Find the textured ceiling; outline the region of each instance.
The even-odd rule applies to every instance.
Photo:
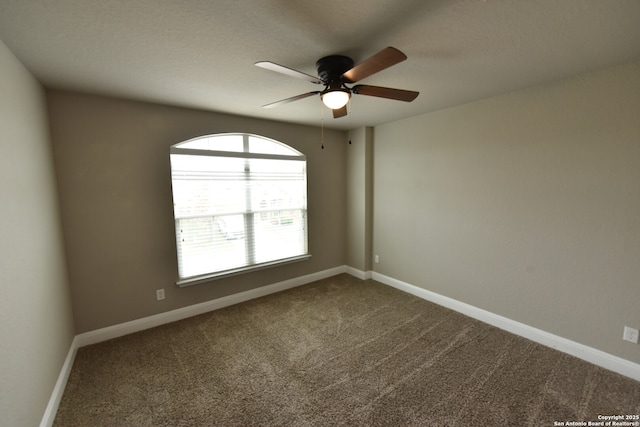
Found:
[[[640,58],[640,0],[350,0],[296,0],[0,0],[0,38],[46,87],[61,88],[319,126],[324,115],[324,126],[342,129],[384,123],[635,60]],[[333,119],[329,110],[323,110],[317,96],[269,109],[261,109],[261,105],[319,88],[310,83],[253,66],[256,61],[269,60],[316,76],[315,60],[330,54],[345,54],[359,62],[390,45],[406,53],[410,59],[363,80],[359,83],[421,91],[419,98],[410,103],[354,95],[349,117]]]

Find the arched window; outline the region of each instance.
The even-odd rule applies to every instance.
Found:
[[[234,274],[252,269],[308,258],[307,230],[306,159],[303,154],[280,142],[256,135],[235,133],[203,136],[173,145],[170,152],[179,277],[178,285],[192,284],[197,281]]]

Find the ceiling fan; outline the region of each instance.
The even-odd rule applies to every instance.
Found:
[[[324,85],[324,90],[305,93],[264,105],[263,108],[270,108],[319,94],[323,102],[328,108],[332,109],[334,118],[342,117],[347,115],[347,104],[352,94],[357,94],[410,102],[418,96],[420,92],[378,86],[364,85],[347,86],[357,82],[373,74],[383,70],[407,59],[406,55],[394,47],[388,47],[355,66],[353,60],[347,56],[337,55],[326,56],[315,62],[319,77],[308,74],[268,61],[256,62],[256,66],[287,75],[309,81],[315,84]]]

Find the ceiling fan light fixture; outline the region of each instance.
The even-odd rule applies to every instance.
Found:
[[[333,110],[343,108],[348,102],[350,98],[350,94],[348,91],[341,89],[331,90],[322,94],[321,97],[323,103],[329,108]]]

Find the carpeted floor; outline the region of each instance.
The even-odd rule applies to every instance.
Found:
[[[54,426],[344,426],[554,426],[554,422],[598,422],[598,415],[640,415],[640,382],[605,370],[378,283],[341,275],[325,280],[171,324],[79,349],[55,422]]]

